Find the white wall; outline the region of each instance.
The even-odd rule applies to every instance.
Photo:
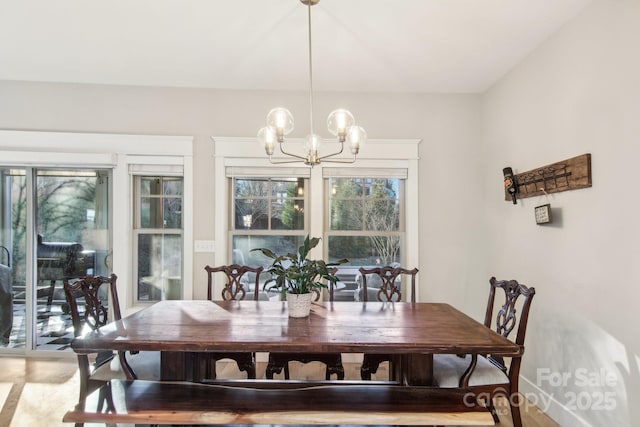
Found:
[[[640,153],[640,2],[632,0],[596,1],[484,95],[482,109],[482,121],[485,152],[481,162],[487,166],[484,182],[488,261],[478,272],[477,281],[492,273],[503,278],[515,278],[536,288],[522,373],[527,379],[521,387],[536,399],[554,398],[550,413],[563,425],[578,425],[579,421],[565,410],[570,409],[585,421],[595,426],[639,425],[640,413],[637,404],[640,399],[640,343],[638,331],[638,302],[640,298],[640,227],[638,223],[639,200],[634,179]],[[516,206],[503,200],[502,167],[512,166],[516,174],[584,153],[592,153],[593,187],[520,200]],[[552,225],[535,225],[533,207],[550,202],[555,219]],[[537,375],[555,373],[570,375],[565,384],[556,384]],[[589,385],[581,386],[583,373],[594,375]],[[600,377],[601,369],[613,376],[609,384]],[[617,406],[612,410],[606,410],[608,404]]]
[[[296,128],[291,137],[304,137],[308,131],[308,93],[254,92],[16,82],[0,81],[0,129],[10,129],[164,135],[193,135],[194,199],[194,240],[219,240],[226,236],[215,236],[214,175],[214,150],[211,136],[253,137],[264,124],[266,113],[274,106],[283,105],[289,107],[296,119]],[[339,106],[349,108],[372,139],[421,138],[419,168],[421,196],[419,201],[420,217],[420,294],[423,299],[456,301],[463,296],[470,269],[477,263],[472,245],[466,242],[478,232],[481,215],[476,208],[481,202],[478,178],[483,165],[477,161],[480,154],[479,133],[479,95],[437,95],[316,93],[314,97],[315,123],[325,123],[327,113]],[[194,253],[194,298],[206,298],[206,277],[202,268],[212,261],[212,254]],[[256,141],[256,152],[263,152]],[[328,136],[321,128],[315,130]]]

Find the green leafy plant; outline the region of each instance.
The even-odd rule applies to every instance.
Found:
[[[311,292],[315,289],[327,288],[326,282],[334,283],[338,281],[338,277],[331,273],[330,268],[349,262],[346,258],[332,263],[326,263],[322,260],[314,260],[306,258],[310,251],[318,245],[320,238],[311,238],[307,235],[302,246],[298,247],[298,253],[289,253],[282,255],[277,255],[268,248],[256,248],[251,251],[259,251],[267,257],[273,260],[271,265],[265,272],[270,273],[272,277],[265,282],[264,289],[279,289],[283,296],[287,293],[302,294]]]

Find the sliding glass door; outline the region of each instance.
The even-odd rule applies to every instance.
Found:
[[[25,297],[26,293],[26,220],[27,216],[26,173],[25,169],[13,168],[0,168],[0,324],[0,351],[7,348],[24,349],[26,341],[25,327],[26,313]]]
[[[0,239],[0,280],[2,284],[2,344],[6,349],[43,350],[67,350],[73,334],[69,312],[63,289],[63,282],[90,274],[107,274],[111,271],[110,260],[110,234],[109,207],[111,174],[109,170],[65,169],[1,168],[0,219],[2,226]]]

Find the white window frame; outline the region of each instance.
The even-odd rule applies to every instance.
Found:
[[[111,209],[112,231],[112,246],[114,249],[112,270],[120,277],[120,283],[130,284],[137,282],[133,276],[132,213],[132,191],[133,181],[128,170],[136,165],[179,165],[183,168],[184,186],[184,204],[186,212],[190,212],[193,205],[193,136],[170,136],[56,132],[0,130],[0,154],[4,166],[69,167],[111,168],[113,172],[113,201]],[[183,278],[184,282],[183,295],[184,299],[193,299],[193,215],[184,215],[183,220],[184,243],[183,260]],[[124,315],[144,307],[133,303],[133,286],[120,286],[119,297]]]
[[[323,168],[341,168],[375,170],[382,168],[405,169],[407,173],[405,185],[406,232],[404,252],[407,265],[419,265],[419,247],[418,188],[419,184],[418,169],[418,151],[419,139],[368,140],[361,150],[355,163],[322,163],[312,168],[307,167],[299,163],[276,165],[271,164],[255,138],[225,137],[212,137],[215,151],[215,206],[226,206],[231,199],[225,171],[227,167],[244,168],[280,168],[281,171],[287,168],[304,167],[309,169],[308,204],[307,209],[324,213],[320,215],[311,215],[309,219],[309,233],[313,236],[322,236],[324,232],[324,222],[326,207],[323,172]],[[216,250],[214,257],[217,266],[229,262],[228,224],[230,219],[228,209],[216,210],[215,226]],[[303,145],[302,138],[291,138],[290,145],[294,152],[301,152]],[[313,257],[322,257],[325,251],[324,245],[314,250]]]

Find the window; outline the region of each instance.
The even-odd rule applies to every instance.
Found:
[[[12,262],[12,277],[19,278],[26,291],[19,297],[34,303],[42,301],[42,292],[36,285],[44,284],[35,251],[28,250],[25,245],[31,241],[35,247],[39,233],[44,242],[81,243],[88,256],[94,255],[95,274],[116,273],[126,286],[118,289],[121,308],[128,312],[138,308],[137,280],[138,232],[151,234],[158,229],[142,229],[138,216],[141,206],[135,177],[162,177],[182,180],[181,206],[188,211],[193,204],[193,137],[182,136],[138,135],[0,130],[0,160],[2,187],[0,194],[4,204],[0,209],[4,216],[2,220],[1,245],[11,249],[18,246],[16,255],[25,254],[26,266],[19,267]],[[158,230],[168,239],[172,236],[179,241],[175,250],[164,245],[165,257],[170,251],[183,258],[179,263],[172,258],[176,267],[174,271],[162,270],[170,278],[177,271],[182,288],[172,293],[186,299],[193,299],[193,251],[183,249],[193,247],[193,215],[179,214],[180,225],[169,223]],[[30,348],[48,350],[37,337],[36,322],[55,326],[52,322],[39,317],[40,310],[27,304],[25,315],[34,324],[26,326],[26,354],[31,352]],[[53,304],[65,299],[58,280],[53,295]],[[57,346],[68,345],[68,337],[57,339]],[[156,251],[162,246],[155,240],[147,245]],[[17,185],[25,186],[32,194],[19,193]],[[22,200],[26,200],[31,207],[29,211],[21,210]],[[154,261],[149,263],[149,270],[159,265]],[[16,222],[23,214],[27,222]],[[0,256],[0,263],[6,262],[6,256]],[[91,202],[91,197],[95,197],[95,207]],[[48,197],[52,190],[57,196]],[[12,330],[17,330],[17,320]]]
[[[258,252],[251,252],[252,248],[267,247],[278,253],[294,252],[302,243],[306,234],[305,229],[306,220],[305,209],[305,179],[294,177],[270,178],[236,177],[231,179],[232,187],[232,215],[233,221],[231,233],[232,251],[232,262],[243,265],[268,267],[271,261]]]
[[[183,221],[182,217],[183,207],[183,177],[167,176],[135,176],[134,182],[136,196],[134,226],[134,237],[137,285],[137,301],[153,301],[182,298]]]
[[[404,230],[403,180],[396,178],[332,178],[327,179],[328,216],[325,222],[327,226],[326,234],[328,241],[328,257],[330,261],[348,257],[351,266],[383,266],[402,262],[401,244]]]
[[[418,140],[369,140],[356,164],[323,163],[312,168],[303,166],[299,163],[272,165],[255,147],[255,138],[215,137],[215,206],[231,205],[230,209],[215,211],[216,238],[214,259],[216,265],[238,262],[256,266],[271,264],[256,257],[260,254],[249,250],[258,247],[272,248],[279,253],[297,249],[306,234],[323,238],[322,247],[318,247],[314,256],[335,260],[345,257],[352,261],[350,265],[340,267],[341,272],[350,269],[351,278],[344,290],[353,290],[354,279],[360,265],[375,265],[379,258],[381,263],[399,262],[408,266],[419,266],[418,177]],[[258,191],[242,193],[236,183],[247,180],[255,186],[257,181],[302,183],[295,189],[303,194],[279,192],[286,196],[279,202],[265,187]],[[289,201],[289,211],[298,203],[299,212],[296,221],[286,220],[285,200]],[[216,289],[223,285],[216,282]],[[345,299],[350,293],[344,292]]]
[[[235,229],[272,230],[304,230],[304,178],[234,178],[233,183]]]
[[[105,274],[110,250],[109,241],[110,225],[109,214],[111,172],[106,169],[26,167],[0,167],[0,268],[0,346],[9,350],[38,351],[60,351],[69,350],[71,323],[63,290],[63,282],[89,275]],[[28,250],[30,239],[35,240],[35,252]]]

